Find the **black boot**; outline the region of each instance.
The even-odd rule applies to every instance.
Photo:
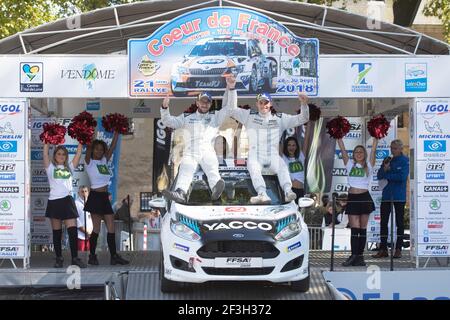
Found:
[[[364,260],[364,256],[362,255],[357,255],[352,264],[352,266],[366,266],[366,264]]]
[[[220,179],[212,189],[212,193],[211,197],[213,201],[219,199],[225,187],[225,181],[222,179]]]
[[[76,257],[72,258],[72,260],[71,265],[75,265],[79,267],[80,268],[86,268],[87,266],[80,258]]]
[[[55,264],[54,263],[54,268],[63,268],[63,264],[64,260],[63,257],[56,257]]]
[[[111,256],[110,264],[113,265],[119,264],[122,265],[126,265],[130,263],[128,262],[130,261],[126,260],[117,254]]]
[[[179,189],[175,190],[177,191],[163,190],[162,192],[163,196],[170,200],[172,200],[178,203],[185,204],[187,200],[186,194],[183,190]]]
[[[98,262],[97,255],[95,254],[89,254],[88,263],[90,265],[99,265],[99,260]]]
[[[342,266],[349,266],[353,265],[353,263],[357,257],[357,256],[353,254],[349,257],[348,257],[346,261],[342,263]]]

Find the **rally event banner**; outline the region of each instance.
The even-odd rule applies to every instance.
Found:
[[[129,39],[128,44],[129,70],[129,96],[134,97],[159,97],[168,95],[179,96],[193,95],[200,91],[210,91],[219,97],[226,87],[225,77],[232,72],[237,78],[236,87],[239,95],[253,95],[258,92],[267,91],[278,97],[297,96],[297,91],[302,91],[311,96],[318,96],[318,63],[319,41],[313,38],[300,38],[276,21],[260,13],[246,9],[230,7],[213,7],[197,10],[180,16],[165,24],[146,39]]]

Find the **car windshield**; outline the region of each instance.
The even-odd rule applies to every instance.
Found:
[[[213,56],[217,55],[236,56],[246,56],[246,47],[245,42],[229,41],[211,41],[201,45],[196,45],[191,52],[189,56]]]
[[[247,171],[226,171],[221,173],[221,175],[225,182],[225,188],[220,198],[216,201],[212,201],[210,188],[208,187],[206,175],[199,177],[191,183],[191,187],[188,193],[188,205],[251,205],[250,198],[257,194],[252,184],[251,179]],[[281,196],[281,190],[276,176],[264,176],[268,195],[271,199],[271,205],[278,205],[283,203]]]

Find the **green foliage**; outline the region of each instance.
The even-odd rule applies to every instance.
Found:
[[[73,10],[74,5],[82,12],[86,12],[97,9],[110,6],[140,1],[141,0],[75,0],[71,1],[63,0],[0,0],[0,39],[14,34],[40,25],[49,22],[78,13]]]
[[[431,16],[438,17],[442,21],[444,29],[444,36],[446,41],[450,43],[450,0],[433,0],[428,2],[424,8],[423,12],[425,16]]]

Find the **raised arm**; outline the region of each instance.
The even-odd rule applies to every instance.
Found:
[[[217,114],[217,118],[219,127],[227,118],[231,116],[233,110],[237,108],[237,93],[235,89],[236,80],[234,76],[232,75],[226,77],[227,88],[223,96],[222,104],[222,108]]]
[[[107,161],[109,161],[111,158],[114,151],[116,147],[119,135],[120,134],[116,131],[115,130],[111,144],[108,149],[105,155]]]
[[[166,96],[163,101],[162,106],[160,110],[161,115],[161,119],[164,125],[171,128],[176,129],[180,128],[184,126],[184,115],[182,114],[176,117],[170,115],[169,108],[170,99],[169,96]]]
[[[308,98],[305,94],[301,93],[299,93],[299,98],[298,98],[301,106],[299,115],[294,115],[282,114],[281,123],[281,130],[283,131],[290,128],[299,126],[309,121],[309,107],[307,103],[308,102]]]
[[[315,123],[314,121],[311,121],[306,124],[305,135],[303,142],[302,151],[306,158],[309,150],[309,144],[310,146],[309,139],[312,131],[312,127],[313,127]]]
[[[72,163],[73,167],[77,167],[80,161],[81,157],[81,156],[83,145],[80,143],[79,142],[76,153],[73,159],[72,158]]]
[[[377,138],[373,138],[372,148],[371,150],[370,159],[370,163],[373,168],[375,166],[376,158],[376,151],[378,143],[378,139]]]
[[[49,153],[49,145],[46,143],[45,142],[43,149],[43,161],[45,169],[47,169],[48,168],[50,164]]]
[[[349,157],[345,147],[344,143],[342,139],[337,139],[338,144],[342,154],[342,158],[345,166],[346,166],[349,160]]]

